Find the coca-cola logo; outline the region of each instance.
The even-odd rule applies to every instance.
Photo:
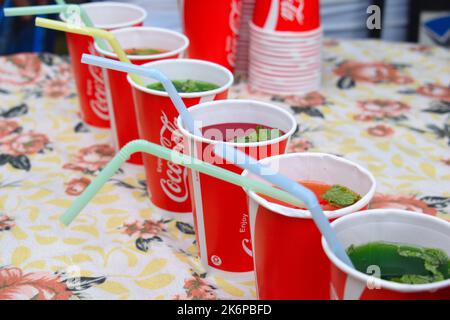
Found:
[[[282,0],[280,5],[281,7],[281,17],[285,20],[292,21],[296,20],[300,25],[303,24],[304,17],[303,13],[304,7],[305,5],[304,0]]]
[[[243,239],[242,242],[242,246],[245,253],[251,257],[253,256],[252,250],[251,247],[251,241],[248,239]]]
[[[167,161],[167,166],[166,170],[162,172],[163,177],[160,180],[160,184],[162,189],[167,196],[174,201],[180,203],[186,201],[188,198],[188,188],[187,184],[188,172],[186,167],[177,164],[169,161]],[[176,132],[177,129],[175,125],[176,117],[171,122],[162,110],[161,120],[162,124],[160,131],[160,144],[164,147],[172,149],[179,145],[177,139],[178,135]]]
[[[229,26],[232,32],[226,39],[226,44],[227,60],[230,65],[234,67],[236,62],[237,52],[238,40],[237,38],[239,33],[240,25],[241,0],[232,0],[231,3],[231,9],[229,19]]]
[[[106,88],[104,80],[102,68],[91,65],[88,65],[88,70],[90,75],[94,82],[89,84],[93,87],[93,94],[90,99],[89,104],[91,109],[100,119],[105,120],[109,120],[108,105],[107,95]],[[92,42],[88,48],[89,54],[95,54],[95,50]]]

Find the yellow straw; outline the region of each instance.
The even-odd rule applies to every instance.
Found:
[[[120,61],[128,63],[132,63],[122,48],[116,37],[111,32],[97,28],[81,26],[70,24],[63,22],[50,19],[43,18],[37,17],[35,21],[36,26],[43,27],[50,29],[73,33],[78,34],[101,38],[106,40],[110,45],[114,51],[117,55]],[[140,76],[134,74],[130,74],[130,77],[136,82],[141,85],[143,85],[143,82]]]

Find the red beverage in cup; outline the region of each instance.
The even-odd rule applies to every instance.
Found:
[[[88,124],[93,126],[106,128],[110,126],[108,107],[107,95],[102,68],[81,63],[81,57],[83,53],[95,54],[94,41],[91,37],[72,33],[66,33],[67,43],[68,48],[71,59],[71,63],[79,97],[80,111],[82,120]],[[100,2],[96,3],[83,4],[82,7],[91,19],[95,27],[107,30],[142,25],[147,15],[145,10],[140,7],[131,4],[112,2]],[[60,18],[64,21],[71,22],[65,18],[62,13]]]
[[[179,114],[166,92],[147,88],[138,84],[128,76],[127,78],[132,87],[137,119],[139,135],[142,139],[173,149],[177,143],[176,138],[173,133],[176,129],[176,120]],[[152,155],[144,154],[144,163],[151,203],[160,211],[168,213],[192,213],[188,187],[188,172],[186,168]],[[187,107],[207,101],[227,99],[228,91],[233,82],[233,76],[229,70],[219,65],[205,61],[190,59],[169,59],[147,63],[143,66],[156,69],[164,73],[170,80],[194,80],[207,82],[219,85],[217,89],[203,92],[179,93]],[[145,86],[158,81],[144,78]]]
[[[131,28],[125,28],[112,31],[125,51],[132,49],[152,49],[161,53],[141,55],[131,54],[127,56],[133,64],[140,65],[153,61],[174,58],[180,58],[189,44],[189,40],[182,34],[167,29],[144,27],[135,27]],[[107,89],[108,95],[111,99],[109,109],[110,118],[116,150],[118,150],[130,141],[139,138],[138,132],[136,115],[131,87],[128,82],[126,73],[113,70],[107,68]],[[108,50],[103,50],[95,43],[95,50],[102,56],[113,59],[118,60],[117,56],[108,45]],[[142,157],[141,153],[137,153],[130,157],[129,162],[136,164],[142,164]]]
[[[330,264],[322,250],[320,242],[321,236],[308,210],[296,209],[289,205],[280,205],[250,191],[249,196],[249,208],[257,291],[259,299],[329,299]],[[342,158],[327,154],[313,153],[294,153],[263,159],[262,163],[272,166],[280,173],[296,181],[313,181],[331,185],[340,184],[361,195],[362,199],[350,206],[332,211],[324,211],[331,221],[338,217],[366,209],[375,191],[375,180],[371,173],[358,165]],[[242,175],[268,183],[245,171]]]
[[[257,0],[254,11],[253,20],[252,20],[255,25],[268,31],[284,31],[295,32],[308,31],[316,29],[320,26],[320,13],[319,0]]]
[[[333,222],[332,226],[342,244],[347,248],[351,245],[358,246],[373,242],[396,243],[411,246],[440,249],[450,257],[450,223],[441,219],[421,213],[392,209],[366,210],[357,215],[351,215],[340,218]],[[331,269],[330,290],[332,299],[359,300],[422,300],[426,299],[439,300],[450,300],[450,279],[443,280],[436,282],[421,284],[407,284],[384,280],[366,274],[345,265],[331,252],[325,240],[322,237],[322,245],[327,257],[331,262]],[[382,276],[384,271],[380,270]]]
[[[236,63],[238,36],[240,24],[241,0],[179,0],[184,32],[190,40],[190,45],[188,51],[189,58],[200,59],[217,63],[233,71]]]
[[[190,170],[190,188],[198,246],[202,263],[206,268],[229,274],[241,275],[253,270],[252,252],[250,240],[249,217],[245,192],[239,187],[210,176]],[[214,145],[219,141],[229,141],[230,135],[223,136],[223,132],[230,129],[230,134],[235,133],[234,129],[244,130],[259,125],[272,129],[279,129],[283,135],[266,141],[247,143],[226,142],[255,158],[263,158],[285,152],[289,140],[298,125],[291,114],[276,106],[258,101],[246,100],[227,100],[204,103],[190,108],[190,112],[194,119],[203,130],[204,137],[193,136],[182,125],[180,117],[177,123],[184,137],[185,153],[199,159],[236,173],[241,173],[242,169],[235,165],[227,162],[213,152]]]

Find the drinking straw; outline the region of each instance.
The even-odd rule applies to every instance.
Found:
[[[58,0],[56,5],[29,6],[11,8],[5,8],[4,11],[5,16],[19,16],[30,15],[53,14],[65,12],[69,14],[74,14],[78,13],[83,23],[88,27],[92,27],[94,26],[90,18],[87,14],[85,10],[81,6],[74,4],[66,4],[64,0]],[[102,39],[97,37],[95,40],[102,49],[106,49],[106,44]],[[70,9],[74,9],[72,13]]]
[[[254,191],[265,195],[297,206],[302,205],[301,201],[284,191],[248,178],[202,161],[192,157],[144,140],[133,140],[125,145],[101,171],[83,192],[71,205],[64,214],[60,217],[60,221],[65,225],[69,225],[81,211],[103,186],[118,170],[121,166],[133,153],[140,152],[148,153],[175,163],[212,176],[242,187],[254,190]]]
[[[248,156],[244,153],[222,142],[218,142],[214,148],[216,154],[257,175],[269,182],[285,190],[306,204],[316,225],[337,257],[349,266],[354,267],[344,248],[338,239],[323,211],[315,195],[312,191],[298,183],[272,170],[268,167],[261,164],[255,159]],[[167,92],[180,115],[184,124],[190,132],[198,136],[202,136],[200,130],[196,128],[194,120],[172,83],[166,76],[157,70],[147,68],[91,55],[83,54],[82,58],[82,62],[129,73],[136,73],[146,77],[155,78],[160,81]]]
[[[131,63],[127,55],[122,48],[120,44],[114,34],[108,31],[102,29],[90,27],[80,26],[70,24],[50,19],[42,18],[37,17],[35,21],[36,26],[38,26],[56,30],[90,36],[107,40],[110,45],[121,61],[131,64]],[[133,74],[130,74],[134,81],[140,84],[143,83],[141,78]]]

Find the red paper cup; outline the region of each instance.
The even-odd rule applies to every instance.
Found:
[[[257,26],[266,30],[272,31],[291,32],[309,31],[318,28],[320,24],[319,0],[257,0],[255,6],[253,18],[253,23]]]
[[[349,245],[360,245],[375,241],[391,242],[431,248],[440,248],[450,257],[450,223],[438,218],[424,214],[401,210],[389,209],[366,210],[357,215],[352,215],[337,219],[331,224],[339,239],[346,249]],[[332,299],[361,300],[421,300],[425,299],[442,300],[450,300],[450,279],[428,284],[403,284],[379,279],[361,272],[349,267],[340,261],[330,250],[325,240],[322,237],[322,247],[331,263],[331,273],[330,290]]]
[[[253,270],[252,253],[250,243],[249,217],[245,192],[239,187],[210,176],[191,170],[190,179],[190,188],[193,205],[194,219],[200,255],[202,263],[205,267],[216,272],[229,275],[242,276]],[[261,158],[285,152],[287,144],[297,125],[294,117],[286,111],[274,105],[252,100],[227,100],[225,101],[204,103],[194,107],[189,110],[195,121],[199,122],[201,127],[231,123],[243,123],[258,124],[282,130],[284,134],[278,138],[262,142],[250,143],[227,143],[256,158]],[[236,173],[241,173],[242,169],[218,157],[213,151],[214,145],[218,142],[209,139],[192,135],[183,126],[180,117],[177,123],[185,139],[185,152],[194,157]],[[207,138],[209,131],[203,134]]]
[[[166,51],[164,53],[149,55],[128,55],[128,57],[133,64],[140,65],[153,61],[181,57],[189,44],[189,39],[180,33],[161,28],[139,27],[125,28],[112,31],[121,45],[123,49],[138,48],[152,48]],[[127,143],[132,140],[139,138],[137,124],[136,116],[131,87],[128,82],[126,73],[113,70],[107,68],[107,89],[111,102],[109,106],[109,111],[115,146],[117,151]],[[96,43],[95,48],[100,55],[113,59],[118,60],[117,56],[108,45],[108,50],[101,49]],[[128,161],[135,164],[142,164],[142,157],[141,153],[135,153]]]
[[[105,128],[110,126],[108,107],[107,95],[102,68],[97,67],[81,63],[81,57],[83,53],[95,54],[94,43],[92,37],[71,33],[66,33],[67,43],[68,48],[71,59],[71,63],[79,97],[80,111],[82,120],[88,124],[93,126]],[[137,26],[142,25],[147,15],[145,10],[140,7],[131,4],[112,2],[101,2],[97,3],[82,4],[82,7],[91,19],[95,27],[108,30],[126,27]],[[63,21],[67,21],[62,13],[60,16]]]
[[[321,237],[320,233],[307,210],[295,209],[268,201],[254,192],[249,191],[249,207],[256,280],[259,299],[329,299],[330,263],[322,250],[320,241]],[[366,209],[375,191],[375,180],[371,173],[357,164],[333,155],[317,153],[294,153],[264,159],[260,162],[276,168],[278,172],[296,181],[317,181],[332,185],[337,184],[343,185],[359,193],[363,199],[348,207],[333,211],[324,212],[330,220],[355,212]],[[245,171],[242,175],[267,183],[260,178]]]
[[[188,56],[192,58],[205,60],[217,63],[233,71],[236,63],[238,37],[240,22],[241,4],[241,0],[180,0],[180,6],[183,23],[184,32],[189,38],[191,43],[188,52]]]
[[[176,137],[173,133],[176,129],[176,120],[178,113],[166,92],[149,89],[136,83],[128,76],[127,78],[132,87],[137,119],[138,129],[140,138],[173,149],[176,145]],[[144,154],[143,158],[151,203],[160,211],[169,214],[184,214],[192,212],[188,188],[188,172],[186,168],[180,165],[164,160],[152,155]],[[205,61],[190,59],[169,59],[147,63],[144,67],[153,68],[162,72],[171,80],[184,80],[188,79],[211,82],[220,86],[218,89],[204,92],[192,93],[180,93],[184,103],[189,107],[207,101],[227,99],[228,91],[233,82],[233,76],[229,70],[219,65]],[[144,78],[145,85],[158,81]]]

